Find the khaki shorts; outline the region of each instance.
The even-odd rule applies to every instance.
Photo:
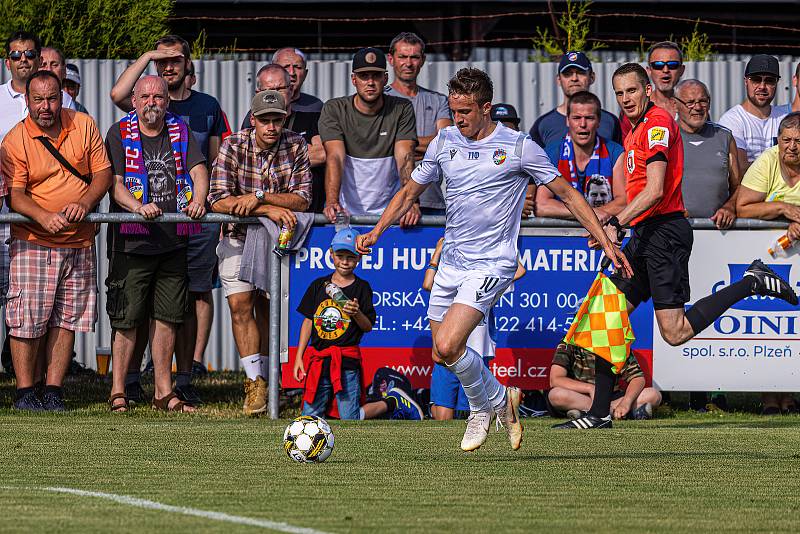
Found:
[[[223,290],[226,297],[237,293],[250,292],[256,289],[253,284],[239,280],[244,241],[230,236],[224,236],[220,241],[216,249],[218,260],[218,267],[219,275]]]

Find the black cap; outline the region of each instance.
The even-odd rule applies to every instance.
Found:
[[[520,119],[513,105],[502,103],[492,105],[490,115],[492,121],[508,122],[512,122],[519,125]]]
[[[780,78],[779,62],[776,57],[764,54],[756,54],[747,63],[745,71],[745,76],[749,76],[755,74],[770,74]]]
[[[353,57],[352,64],[352,72],[382,71],[386,72],[386,58],[383,52],[376,48],[368,47],[360,49]]]
[[[572,67],[576,67],[585,71],[589,71],[593,69],[590,61],[586,55],[582,52],[570,51],[563,55],[558,66],[558,72],[561,73],[566,69]]]

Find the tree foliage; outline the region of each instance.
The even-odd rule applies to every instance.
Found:
[[[0,0],[0,12],[4,13],[0,21],[0,34],[4,39],[15,31],[24,30],[37,34],[44,45],[59,48],[68,58],[133,58],[152,48],[155,41],[168,32],[167,19],[172,13],[174,0]]]
[[[546,59],[557,58],[569,51],[583,51],[589,56],[591,52],[607,47],[604,43],[589,40],[590,26],[589,8],[592,2],[579,0],[567,0],[565,11],[561,13],[556,23],[563,33],[559,39],[551,33],[549,28],[536,27],[536,37],[532,38],[534,48],[538,49]]]

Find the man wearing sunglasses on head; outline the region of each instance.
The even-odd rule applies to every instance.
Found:
[[[750,59],[746,66],[744,78],[747,97],[742,104],[734,106],[721,116],[719,124],[731,130],[738,149],[740,167],[743,173],[755,159],[766,149],[777,144],[778,128],[781,120],[787,113],[786,107],[771,106],[775,97],[777,85],[780,78],[778,59],[772,56],[757,53]]]
[[[651,81],[652,91],[650,99],[654,104],[668,111],[672,117],[676,118],[677,110],[672,99],[675,86],[680,80],[684,73],[685,67],[683,63],[683,53],[681,49],[676,43],[669,41],[663,41],[653,44],[648,51],[646,70]],[[620,112],[620,118],[623,140],[632,129],[631,123],[625,116],[624,112]]]
[[[25,88],[27,80],[40,68],[41,41],[34,34],[22,31],[17,31],[6,40],[5,50],[6,54],[5,64],[11,75],[11,79],[0,87],[0,141],[18,123],[27,116],[27,105],[25,99]]]

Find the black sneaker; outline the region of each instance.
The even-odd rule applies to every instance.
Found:
[[[144,404],[144,391],[142,387],[140,382],[133,382],[125,385],[125,397],[127,398],[130,405],[140,404]]]
[[[73,359],[70,362],[67,372],[67,375],[74,376],[96,376],[97,373],[93,370],[88,368],[84,365]]]
[[[192,384],[189,384],[184,386],[176,386],[174,390],[175,393],[180,400],[191,406],[196,407],[201,406],[203,403],[196,389]]]
[[[775,297],[786,301],[793,305],[798,305],[798,297],[790,285],[765,264],[759,260],[755,260],[750,265],[744,274],[745,277],[749,276],[753,278],[753,292],[758,295]]]
[[[49,411],[62,412],[66,411],[66,407],[63,398],[59,395],[51,391],[46,391],[43,396],[41,403],[45,411]]]
[[[191,370],[191,374],[192,378],[199,377],[204,377],[208,375],[208,371],[207,367],[200,362],[194,361],[193,362]]]
[[[585,416],[563,423],[555,425],[551,428],[558,429],[597,429],[612,428],[612,420],[610,415],[604,418],[599,418],[595,416],[587,414]]]
[[[33,391],[29,391],[14,402],[14,408],[18,410],[35,411],[44,411],[44,407],[42,403]]]

